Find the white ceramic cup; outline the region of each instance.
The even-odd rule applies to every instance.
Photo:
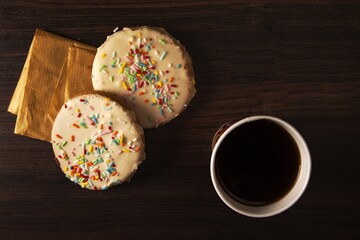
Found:
[[[239,121],[234,121],[226,123],[221,127],[219,128],[214,137],[212,146],[213,150],[212,152],[210,170],[212,182],[217,193],[224,203],[233,210],[241,214],[252,217],[269,217],[281,213],[293,205],[302,195],[309,181],[311,169],[311,158],[309,150],[306,143],[298,131],[288,123],[276,117],[259,115],[248,117]],[[219,147],[228,134],[241,125],[253,121],[261,120],[263,119],[270,120],[282,127],[293,137],[299,149],[300,155],[300,167],[297,179],[291,190],[279,200],[268,205],[260,206],[254,206],[246,205],[235,200],[226,193],[219,181],[215,167],[216,155]]]

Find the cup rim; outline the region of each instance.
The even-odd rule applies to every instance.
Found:
[[[259,218],[264,217],[269,217],[281,213],[294,205],[304,192],[310,180],[311,166],[311,158],[309,149],[305,141],[299,132],[291,125],[285,121],[279,118],[267,115],[253,115],[255,116],[250,116],[237,121],[224,131],[217,141],[212,150],[210,166],[210,171],[212,183],[218,195],[225,204],[233,210],[246,216]],[[292,189],[283,197],[279,201],[263,206],[250,206],[238,202],[228,195],[220,184],[217,179],[215,164],[215,159],[216,153],[223,140],[225,139],[227,135],[240,125],[250,122],[265,119],[273,121],[282,127],[293,137],[297,144],[301,155],[301,166],[299,171],[299,175]]]

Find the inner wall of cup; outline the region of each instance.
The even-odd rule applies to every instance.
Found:
[[[220,198],[231,208],[235,211],[248,216],[257,217],[265,217],[277,214],[285,210],[294,204],[300,197],[304,191],[309,180],[311,167],[310,153],[304,140],[297,130],[283,120],[269,116],[253,116],[241,120],[235,123],[224,132],[215,145],[211,158],[211,175],[213,184]],[[273,121],[283,127],[295,140],[298,146],[301,158],[301,163],[297,179],[292,189],[283,198],[276,202],[265,206],[251,206],[245,205],[236,201],[227,194],[223,189],[216,173],[215,165],[216,153],[224,138],[232,131],[239,126],[245,123],[263,119],[265,119]]]

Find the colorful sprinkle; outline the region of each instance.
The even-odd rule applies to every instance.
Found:
[[[122,146],[124,143],[124,137],[122,133],[119,140],[119,142]]]
[[[114,132],[112,130],[106,130],[108,131],[104,131],[100,134],[101,136]]]
[[[165,45],[166,44],[168,43],[163,39],[159,39],[159,41],[160,43]]]
[[[100,72],[106,69],[107,67],[107,65],[102,65],[99,70],[99,72]]]
[[[62,139],[62,136],[58,134],[56,134],[56,137],[60,139]]]
[[[111,106],[106,106],[104,109],[107,111],[109,111],[113,109],[113,107]]]
[[[123,80],[122,83],[121,83],[124,89],[127,90],[128,90],[128,86],[127,85]]]
[[[167,52],[165,50],[160,57],[160,60],[163,60],[167,54]]]
[[[120,141],[120,139],[115,139],[117,138],[113,139],[113,143],[116,143],[114,144],[119,145]]]
[[[63,141],[61,145],[61,147],[62,147],[66,146],[67,142],[68,141]]]

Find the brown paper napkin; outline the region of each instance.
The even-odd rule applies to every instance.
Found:
[[[81,93],[93,91],[93,88],[91,78],[92,66],[96,51],[90,50],[74,47],[69,47],[68,50],[67,60],[66,60],[61,73],[59,79],[58,83],[54,91],[56,94],[53,95],[48,112],[48,115],[51,122],[54,121],[58,112],[64,103],[69,99]]]
[[[61,99],[65,99],[65,92],[72,93],[76,88],[83,89],[83,84],[87,77],[91,83],[91,66],[96,50],[94,47],[37,29],[18,83],[7,111],[17,115],[17,119],[14,133],[42,140],[50,141],[51,130],[54,117],[59,109]],[[81,56],[88,58],[80,60],[87,63],[86,67],[75,61],[79,61]],[[59,101],[53,104],[52,100],[57,98],[59,96]],[[69,72],[69,76],[76,76],[78,77],[67,78]],[[65,90],[68,85],[71,90]],[[73,81],[67,85],[67,81]],[[88,83],[84,88],[88,88]],[[60,89],[59,85],[64,87]],[[83,53],[79,52],[86,51]]]
[[[8,109],[9,112],[14,114],[17,115],[21,104],[23,99],[24,91],[26,83],[27,76],[29,63],[30,55],[31,57],[32,51],[33,41],[30,47],[30,49],[25,62],[23,69],[18,82],[16,88],[14,92],[10,103]]]

